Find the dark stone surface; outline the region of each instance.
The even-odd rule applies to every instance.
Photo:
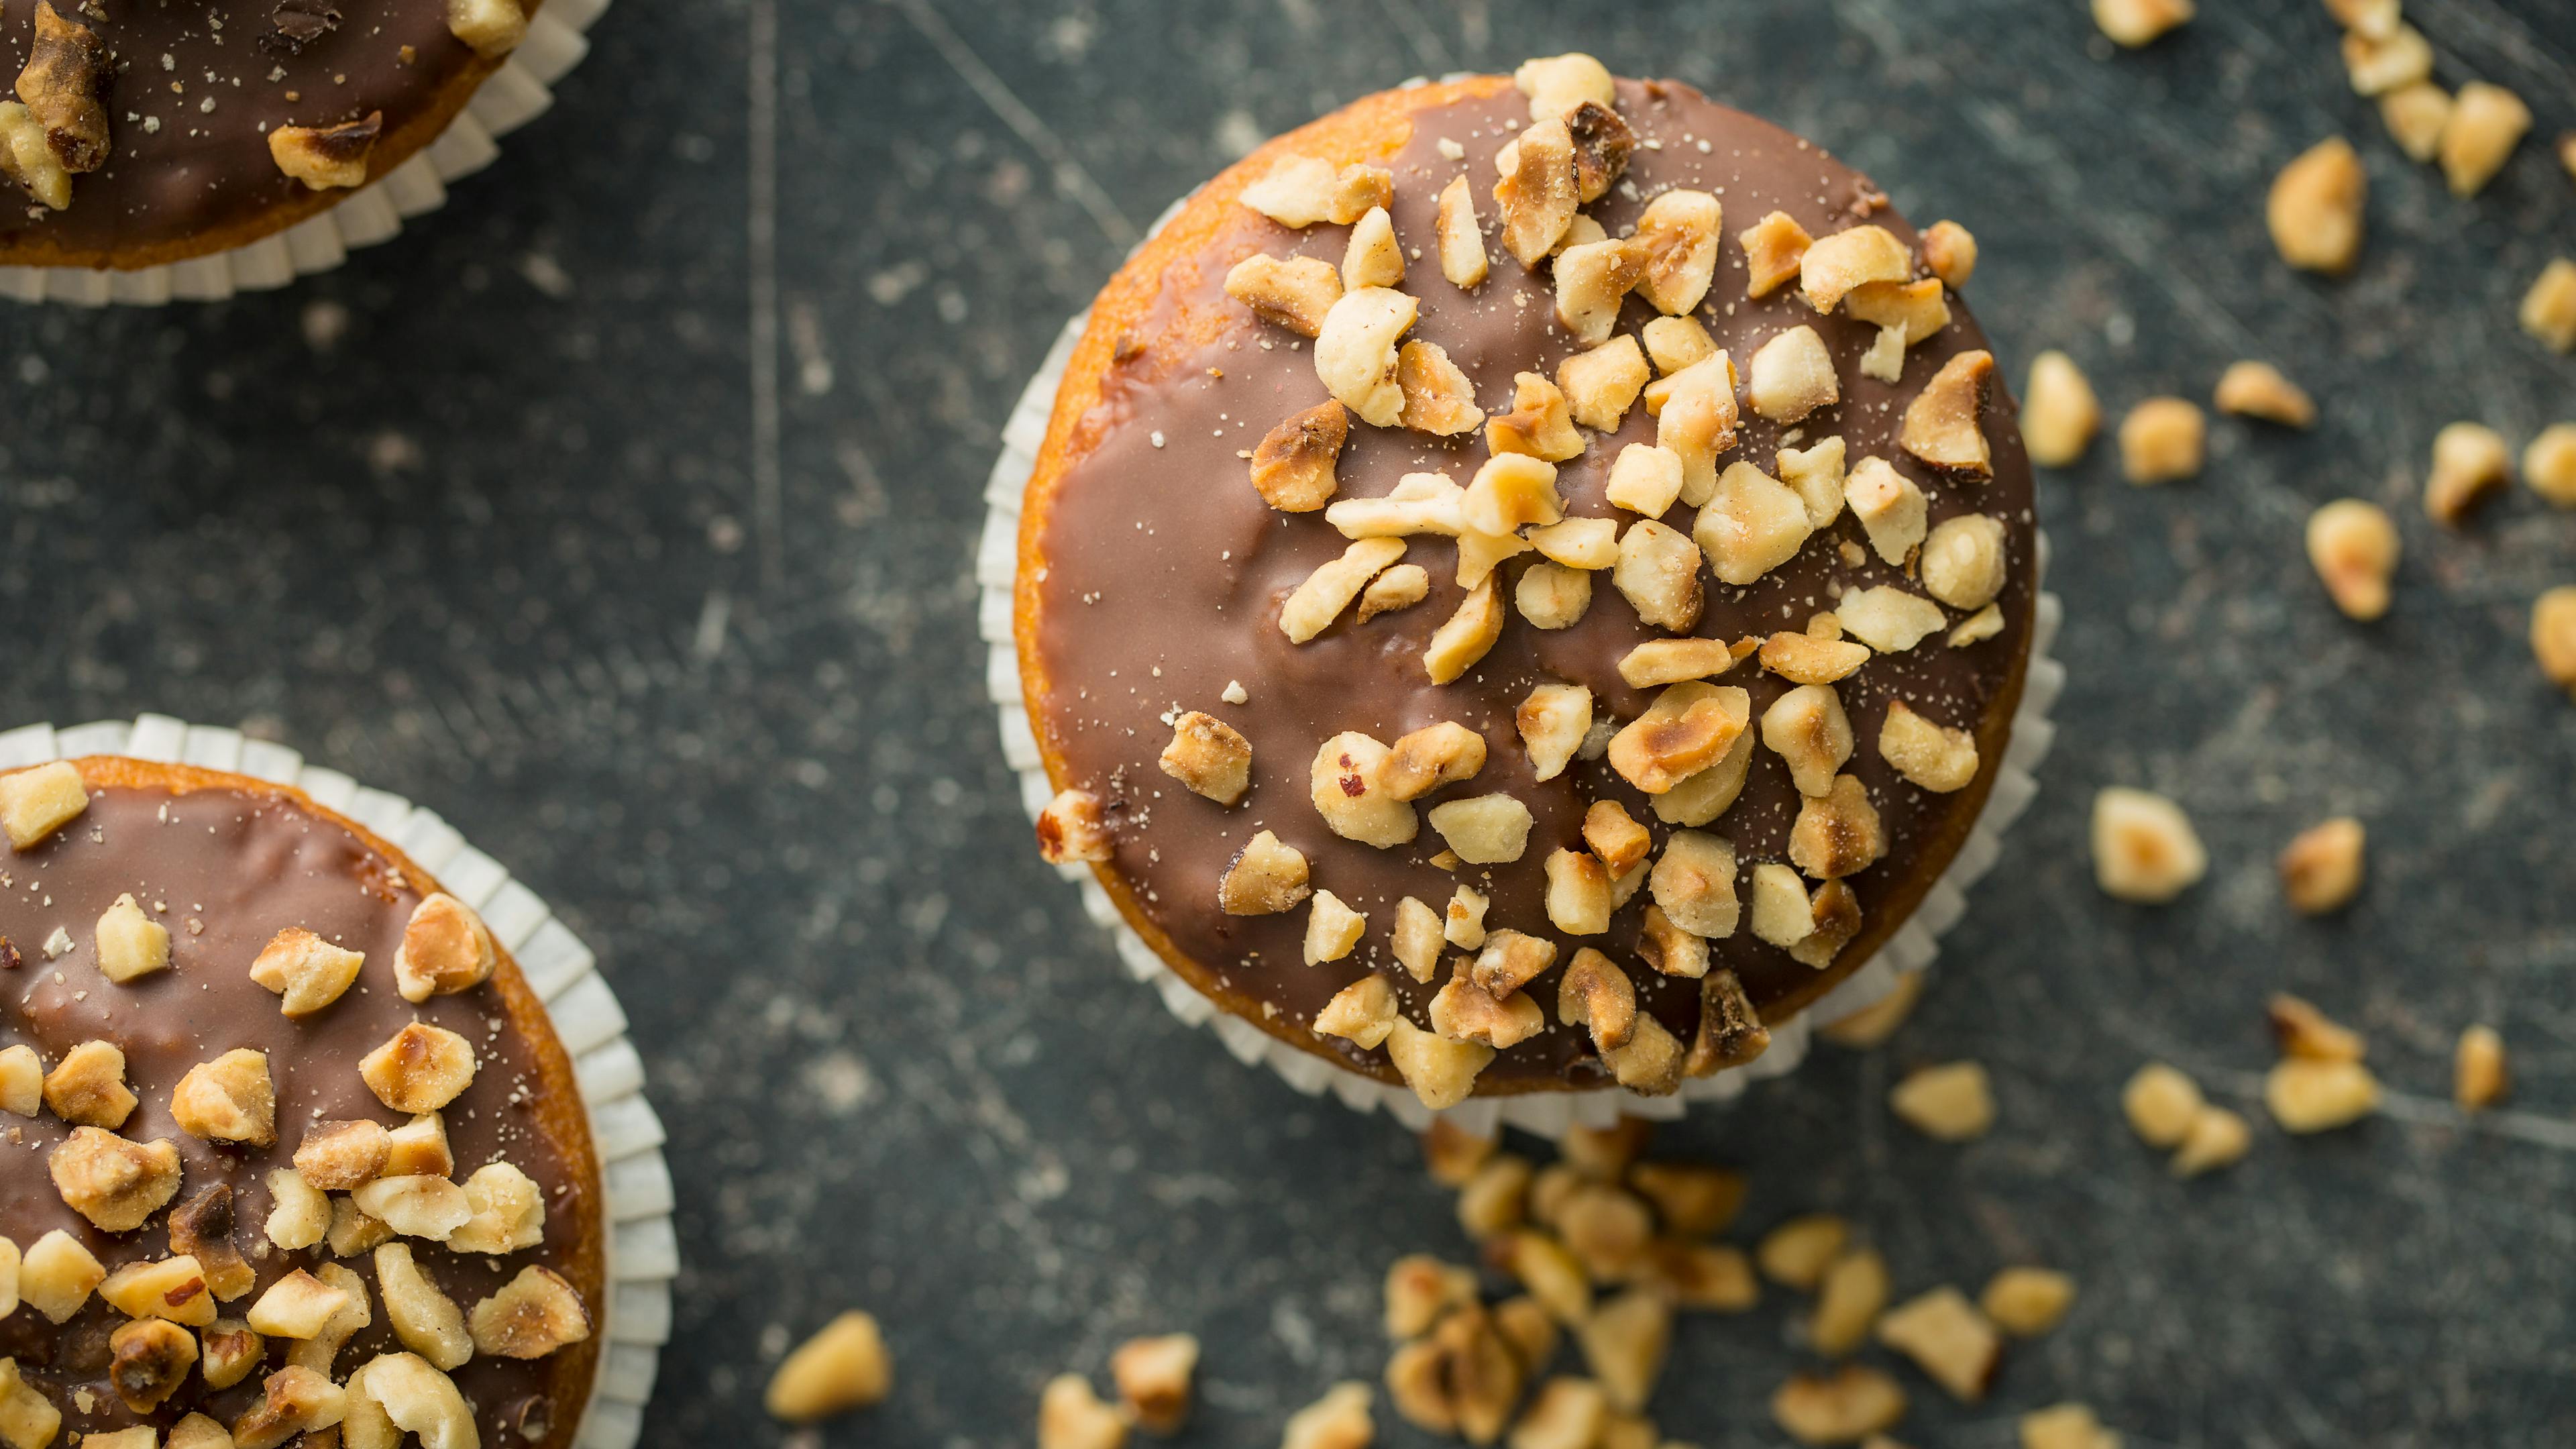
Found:
[[[2576,1438],[2576,1156],[2569,796],[2576,713],[2538,679],[2522,638],[2529,600],[2576,573],[2576,523],[2518,491],[2454,537],[2410,501],[2434,430],[2480,416],[2520,443],[2571,404],[2571,371],[2513,330],[2514,299],[2570,233],[2576,195],[2536,141],[2474,202],[2403,160],[2344,82],[2314,0],[2231,0],[2150,53],[2111,55],[2071,0],[1909,0],[1608,6],[1287,0],[1275,5],[819,3],[620,6],[550,115],[405,237],[281,295],[142,313],[0,312],[10,718],[65,721],[151,709],[250,726],[435,807],[536,886],[598,947],[633,1016],[672,1139],[688,1268],[648,1443],[769,1442],[756,1390],[787,1337],[856,1302],[888,1323],[901,1369],[893,1402],[823,1433],[831,1444],[1025,1444],[1038,1383],[1137,1332],[1189,1327],[1209,1342],[1198,1444],[1259,1445],[1332,1379],[1377,1373],[1376,1278],[1402,1250],[1465,1251],[1402,1133],[1245,1071],[1132,984],[1030,850],[983,698],[967,560],[999,421],[1048,340],[1160,206],[1263,133],[1400,78],[1581,45],[1626,72],[1671,73],[1803,131],[1875,174],[1916,218],[1958,217],[1985,247],[1971,296],[2016,379],[2043,345],[2073,351],[2116,410],[2151,390],[2200,395],[2237,355],[2278,359],[2324,403],[2311,435],[2218,422],[2206,477],[2151,493],[2119,483],[2107,449],[2042,485],[2073,676],[2043,797],[1953,937],[1924,1011],[1882,1055],[1835,1055],[1665,1138],[1755,1172],[1749,1227],[1816,1205],[1854,1213],[1889,1253],[1901,1292],[2027,1259],[2073,1268],[2085,1294],[2065,1328],[2012,1354],[1989,1405],[1956,1409],[1918,1379],[1910,1443],[2005,1446],[2015,1410],[2085,1397],[2137,1444],[2557,1445]],[[2397,1100],[2389,1120],[2299,1143],[2260,1128],[2251,1160],[2213,1180],[2177,1185],[2117,1124],[2117,1084],[2150,1053],[2188,1064],[2242,1108],[2269,1055],[2258,1004],[2284,986],[2365,1027]],[[1791,1364],[1795,1305],[1778,1295],[1751,1319],[1687,1321],[1657,1410],[1670,1433],[1709,1445],[1777,1444],[1760,1400]],[[2090,792],[2115,780],[2170,790],[2191,806],[2217,862],[2209,883],[2164,911],[2115,906],[2092,888],[2081,840]],[[2335,129],[2360,145],[2374,178],[2367,260],[2340,284],[2290,275],[2265,244],[2259,198],[2275,166]],[[2576,12],[2537,0],[2420,0],[2447,79],[2503,79],[2568,129]],[[2394,616],[2364,629],[2331,613],[2298,551],[2308,507],[2345,491],[2395,502],[2409,550]],[[2268,860],[2298,826],[2341,809],[2370,820],[2374,879],[2348,916],[2297,922],[2278,904]],[[1893,1072],[1964,1055],[1996,1072],[2002,1125],[1962,1150],[1891,1127],[1881,1099]],[[2499,1023],[2517,1055],[2518,1110],[2464,1128],[2445,1104],[2452,1036],[2472,1019]],[[775,116],[774,212],[761,196],[763,114]]]

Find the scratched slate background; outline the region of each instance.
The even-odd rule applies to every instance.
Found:
[[[1888,1250],[1902,1292],[2028,1260],[2075,1269],[2084,1297],[2060,1332],[2013,1352],[1990,1403],[1960,1410],[1916,1378],[1915,1445],[2006,1446],[2019,1409],[2080,1396],[2140,1445],[2542,1445],[2576,1441],[2576,1014],[2570,797],[2576,713],[2537,678],[2522,638],[2529,600],[2576,573],[2576,523],[2518,492],[2451,537],[2411,504],[2434,429],[2477,416],[2519,443],[2576,407],[2576,373],[2513,330],[2513,300],[2576,229],[2576,194],[2536,141],[2474,202],[2403,160],[2343,80],[2315,0],[2231,0],[2146,54],[2112,54],[2070,0],[1739,0],[1723,4],[727,0],[618,7],[552,114],[403,238],[281,295],[142,313],[0,312],[9,722],[167,711],[266,732],[437,808],[545,893],[599,948],[633,1016],[672,1141],[688,1266],[648,1443],[775,1442],[756,1395],[787,1339],[854,1302],[883,1317],[900,1366],[892,1402],[822,1432],[825,1444],[1026,1444],[1037,1385],[1137,1332],[1190,1328],[1209,1343],[1195,1445],[1269,1445],[1285,1412],[1383,1362],[1374,1285],[1402,1250],[1466,1251],[1402,1133],[1247,1073],[1132,984],[1031,852],[983,698],[967,562],[999,421],[1047,342],[1164,203],[1269,132],[1404,77],[1587,47],[1624,72],[1672,74],[1807,133],[1873,173],[1918,221],[1957,216],[1985,247],[1971,297],[2016,379],[2043,345],[2076,354],[2115,409],[2152,390],[2200,394],[2237,355],[2279,359],[2324,403],[2312,435],[2217,424],[2206,477],[2152,493],[2119,483],[2106,449],[2042,485],[2072,676],[2042,799],[1953,937],[1926,1008],[1882,1055],[1835,1055],[1665,1138],[1753,1170],[1749,1228],[1811,1206],[1853,1213]],[[2258,1003],[2291,987],[2368,1028],[2391,1117],[2319,1142],[2261,1133],[2250,1161],[2180,1186],[2116,1124],[2116,1086],[2149,1053],[2182,1061],[2246,1108],[2268,1053]],[[1778,1444],[1760,1401],[1796,1360],[1790,1303],[1685,1323],[1657,1411],[1671,1434],[1711,1446]],[[2539,108],[2543,135],[2576,125],[2576,6],[2417,0],[2448,80],[2503,79]],[[2119,907],[2091,887],[2081,841],[2090,792],[2116,780],[2175,792],[2212,845],[2213,877],[2171,910]],[[2373,176],[2367,260],[2339,284],[2290,275],[2265,245],[2259,198],[2274,167],[2331,130],[2357,141]],[[2330,612],[2298,552],[2305,511],[2346,491],[2396,503],[2408,551],[2394,617],[2362,629]],[[2373,882],[2347,917],[2296,922],[2277,901],[2267,862],[2296,827],[2338,810],[2371,822]],[[1894,1071],[1964,1055],[1996,1072],[2002,1125],[1966,1149],[1892,1129],[1880,1102]],[[2464,1126],[2445,1104],[2451,1039],[2471,1019],[2503,1027],[2521,1079],[2515,1110]]]

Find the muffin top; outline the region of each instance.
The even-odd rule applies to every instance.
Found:
[[[1982,336],[1957,299],[1975,244],[1955,225],[1917,234],[1871,182],[1801,139],[1674,83],[1618,81],[1579,55],[1492,77],[1379,95],[1271,144],[1201,193],[1106,290],[1070,371],[1026,506],[1018,608],[1029,716],[1060,789],[1039,830],[1052,857],[1091,860],[1147,940],[1228,1010],[1444,1106],[1470,1093],[1622,1084],[1653,1093],[1759,1053],[1772,1021],[1821,994],[1902,923],[1968,835],[2006,744],[2033,630],[2035,550],[2029,469]]]
[[[0,776],[0,817],[15,848],[0,863],[0,1031],[0,1256],[16,1259],[16,1311],[0,1314],[0,1422],[17,1413],[90,1435],[143,1424],[172,1430],[191,1414],[212,1418],[244,1445],[281,1442],[337,1413],[433,1427],[463,1414],[487,1443],[566,1443],[589,1393],[600,1288],[599,1179],[568,1061],[533,996],[477,918],[381,843],[291,791],[235,777],[112,759]]]
[[[0,0],[0,52],[14,77],[13,98],[0,105],[0,174],[16,184],[18,204],[0,209],[0,262],[137,265],[171,260],[254,239],[316,210],[402,159],[442,128],[486,71],[521,38],[532,5],[519,0],[274,0],[256,5]]]

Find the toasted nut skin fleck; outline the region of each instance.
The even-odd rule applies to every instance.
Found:
[[[2171,901],[2202,878],[2208,866],[2207,853],[2180,806],[2166,797],[2126,787],[2108,787],[2097,794],[2091,819],[2090,836],[2097,883],[2104,892],[2118,899],[2151,904]]]
[[[2576,585],[2562,585],[2545,592],[2534,602],[2529,633],[2531,647],[2543,675],[2576,698]]]
[[[2032,361],[2021,420],[2024,441],[2032,462],[2049,467],[2067,467],[2078,461],[2099,429],[2102,408],[2087,378],[2065,352],[2043,351]]]
[[[2424,496],[2425,511],[2438,522],[2458,526],[2478,505],[2511,483],[2511,455],[2502,437],[2489,427],[2471,422],[2456,422],[2443,427],[2436,436]]]
[[[2366,622],[2384,616],[2391,602],[2391,580],[2402,549],[2397,527],[2384,509],[2363,500],[2345,498],[2326,503],[2310,516],[2304,538],[2309,559],[2337,608],[2349,617]]]
[[[2465,1111],[2478,1111],[2496,1104],[2508,1093],[2510,1083],[2506,1053],[2502,1038],[2494,1028],[2482,1024],[2464,1028],[2455,1050],[2454,1101]]]
[[[1980,1296],[1980,1308],[1998,1327],[2017,1337],[2034,1337],[2052,1330],[2063,1318],[2076,1298],[2076,1282],[2067,1274],[2042,1268],[2017,1266],[2002,1269],[1991,1278]]]
[[[1889,1094],[1890,1107],[1898,1117],[1926,1135],[1945,1142],[1960,1142],[1982,1137],[1993,1125],[1995,1110],[1986,1071],[1979,1062],[1963,1061],[1917,1069],[1897,1084]]]
[[[1826,1375],[1803,1373],[1792,1375],[1773,1395],[1769,1405],[1775,1424],[1803,1445],[1852,1444],[1894,1426],[1903,1417],[1907,1404],[1905,1393],[1894,1378],[1875,1368],[1848,1362]]]
[[[1277,257],[1259,253],[1233,265],[1222,282],[1226,295],[1251,307],[1261,319],[1307,338],[1319,335],[1329,314],[1345,293],[1341,276],[1329,263],[1314,257]]]
[[[1308,512],[1324,507],[1336,492],[1335,466],[1348,434],[1348,412],[1339,401],[1330,400],[1288,417],[1268,432],[1256,448],[1250,464],[1251,483],[1264,502],[1283,512]]]
[[[2380,1100],[2376,1079],[2361,1062],[2289,1057],[2276,1064],[2265,1078],[2265,1103],[2277,1123],[2286,1131],[2303,1134],[2340,1128],[2375,1112]]]
[[[1879,1342],[1913,1360],[1930,1377],[1961,1402],[1979,1402],[1988,1390],[2000,1355],[2000,1337],[1985,1316],[1955,1288],[1944,1285],[1888,1311],[1877,1324]]]
[[[1191,710],[1173,720],[1173,738],[1158,757],[1159,768],[1195,793],[1224,806],[1240,801],[1248,787],[1252,753],[1250,744],[1239,731],[1210,715]]]
[[[2302,832],[2286,846],[2279,857],[2278,868],[2285,897],[2293,909],[2308,915],[2322,915],[2341,908],[2355,898],[2363,881],[2366,832],[2361,822],[2351,817],[2335,817]]]
[[[2215,406],[2222,412],[2261,419],[2303,429],[2312,426],[2317,415],[2312,398],[2270,363],[2242,359],[2227,367],[2213,393]]]
[[[2097,27],[2117,44],[2129,48],[2143,47],[2192,19],[2196,10],[2192,0],[2093,0],[2092,11]]]
[[[2291,267],[2327,274],[2347,273],[2357,260],[2363,240],[2367,177],[2357,154],[2349,143],[2338,136],[2326,138],[2292,161],[2275,177],[2266,201],[2266,222],[2277,251]]]
[[[2155,1148],[2174,1148],[2184,1140],[2204,1105],[2198,1085],[2182,1071],[2162,1062],[2150,1062],[2134,1073],[2122,1091],[2122,1107],[2129,1124],[2143,1142]]]
[[[2473,81],[2463,85],[2457,93],[2438,142],[2438,157],[2450,190],[2457,196],[2471,196],[2483,189],[2501,169],[2532,124],[2532,112],[2516,93],[2489,82]]]
[[[2145,486],[2191,478],[2200,472],[2205,458],[2206,420],[2199,406],[2179,397],[2152,397],[2137,404],[2123,419],[2117,434],[2124,476],[2130,483]]]
[[[268,147],[273,161],[281,172],[312,190],[353,188],[365,184],[369,176],[369,157],[384,127],[381,110],[360,119],[326,127],[280,126],[268,135]]]

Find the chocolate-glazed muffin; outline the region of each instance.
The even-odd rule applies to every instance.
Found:
[[[1201,190],[1107,285],[1072,356],[1024,502],[1014,608],[1025,707],[1056,795],[1038,823],[1049,859],[1088,861],[1132,928],[1200,992],[1282,1040],[1447,1107],[1471,1095],[1621,1086],[1659,1095],[1759,1055],[1776,1025],[1841,981],[1901,926],[1969,836],[2002,761],[2033,641],[2037,566],[2030,472],[1985,339],[1958,303],[1975,243],[1953,223],[1917,234],[1870,181],[1799,138],[1671,82],[1616,81],[1590,57],[1566,56],[1487,76],[1381,93],[1271,142]]]
[[[325,210],[434,141],[523,36],[538,0],[264,0],[258,4],[0,0],[0,51],[15,78],[14,97],[0,104],[0,176],[15,184],[17,204],[0,208],[0,264],[132,269],[186,260],[254,242]]]
[[[472,913],[389,845],[288,787],[186,767],[96,756],[0,776],[0,820],[12,846],[0,869],[0,1245],[18,1286],[0,1314],[0,1420],[35,1443],[146,1428],[180,1444],[277,1445],[336,1425],[348,1449],[399,1442],[570,1445],[593,1388],[605,1280],[600,1174],[570,1060],[516,965]]]

